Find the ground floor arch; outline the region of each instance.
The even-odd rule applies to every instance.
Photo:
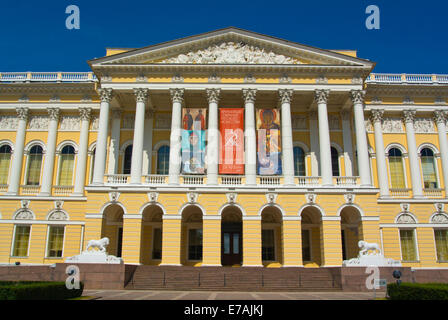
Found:
[[[107,248],[108,253],[115,256],[120,257],[122,256],[123,234],[123,220],[124,210],[120,205],[116,204],[110,204],[103,210],[103,214],[101,232],[101,238],[105,237],[109,238],[109,244]]]
[[[356,207],[352,206],[346,206],[340,211],[341,223],[341,231],[342,253],[342,259],[346,260],[357,257],[359,250],[358,241],[362,239],[362,230],[361,215],[359,211]]]
[[[181,226],[181,255],[180,253],[181,264],[186,265],[201,265],[203,258],[203,212],[201,208],[195,205],[189,205],[184,207],[181,213],[182,217]]]
[[[236,206],[229,206],[224,208],[221,214],[221,264],[225,266],[242,265],[243,252],[242,237],[243,237],[242,218],[243,215],[240,209]]]
[[[283,254],[282,223],[282,213],[278,207],[274,206],[267,206],[262,210],[261,215],[262,225],[261,223],[262,235],[262,262],[264,266],[279,264],[283,264]]]
[[[144,264],[155,265],[160,263],[162,256],[162,243],[163,229],[162,224],[163,210],[158,205],[152,204],[145,207],[142,212],[141,240],[140,247],[141,248],[140,255],[140,263]]]
[[[322,250],[323,235],[322,228],[322,215],[319,209],[313,206],[307,206],[302,210],[301,215],[302,256],[303,265],[306,267],[314,267],[321,266],[323,261]]]

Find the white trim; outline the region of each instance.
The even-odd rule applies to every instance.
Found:
[[[325,217],[325,213],[322,207],[315,203],[308,203],[303,205],[299,208],[298,215],[300,217],[302,217],[302,212],[308,207],[313,207],[317,209],[321,214],[321,218],[324,217]]]
[[[202,212],[202,216],[205,216],[206,214],[205,208],[203,206],[198,203],[194,202],[195,203],[186,203],[181,206],[178,211],[178,215],[183,215],[183,211],[188,207],[190,206],[194,206],[198,207],[201,211]]]
[[[203,220],[221,220],[221,216],[217,215],[205,215],[207,216],[203,216]]]
[[[285,221],[301,221],[302,219],[301,217],[297,216],[284,216],[282,220]]]
[[[159,207],[162,211],[163,216],[164,215],[167,214],[166,211],[166,210],[162,204],[158,202],[147,202],[143,204],[139,210],[139,215],[143,216],[143,214],[146,209],[147,208],[151,206],[155,206]]]
[[[428,223],[430,223],[431,225],[433,217],[438,214],[442,214],[443,215],[448,219],[448,214],[445,212],[434,212],[430,217],[428,221]]]
[[[402,154],[407,154],[407,152],[406,148],[402,145],[396,142],[388,144],[385,148],[385,153],[387,158],[389,153],[390,149],[395,148],[399,149],[401,152],[403,157],[405,156]],[[403,131],[402,135],[404,133]]]
[[[378,216],[362,216],[361,219],[361,221],[380,221],[380,217]]]
[[[259,209],[257,215],[260,216],[262,215],[263,210],[269,207],[274,207],[280,211],[282,218],[286,215],[286,213],[282,207],[278,204],[274,203],[266,203]]]
[[[176,214],[165,214],[162,216],[162,220],[180,220],[182,219],[182,215]]]
[[[218,211],[218,215],[221,216],[222,216],[222,212],[228,207],[235,207],[240,210],[242,217],[246,216],[246,213],[243,207],[238,203],[226,203],[222,205]]]
[[[341,217],[339,216],[324,216],[326,217],[322,217],[322,221],[341,221]]]
[[[260,221],[262,220],[261,216],[243,216],[242,219],[242,221]]]
[[[25,209],[26,208],[20,208],[16,210],[13,215],[12,218],[13,221],[28,221],[32,221],[36,219],[35,213],[29,208]],[[31,213],[33,218],[31,219],[33,220],[17,220],[16,217],[20,212],[22,212],[23,211],[27,211]]]
[[[400,223],[397,223],[398,220],[400,216],[405,214],[409,215],[414,219],[416,224],[418,224],[418,220],[416,216],[412,213],[408,211],[404,212],[401,212],[395,217],[394,222],[395,224],[399,224]],[[407,225],[405,224],[400,224],[401,225]]]
[[[0,220],[0,224],[16,224],[21,225],[19,224],[28,225],[36,224],[40,225],[44,224],[65,225],[85,225],[85,221],[68,221],[62,220],[64,221],[50,220],[21,220],[3,219],[5,220]],[[86,218],[88,218],[87,215]]]
[[[125,214],[127,215],[123,215],[123,219],[140,219],[140,220],[142,219],[142,215],[140,214]]]
[[[30,141],[25,145],[24,149],[24,153],[27,154],[29,153],[31,148],[35,145],[38,145],[42,147],[43,153],[44,154],[46,154],[46,147],[45,143],[40,140],[36,139],[31,141]]]
[[[101,207],[100,212],[101,217],[104,217],[104,213],[107,208],[108,207],[112,205],[116,205],[120,206],[123,210],[123,216],[127,214],[127,211],[125,207],[122,203],[117,201],[113,202],[112,201],[108,201]]]
[[[418,154],[420,154],[422,150],[422,149],[426,148],[431,149],[431,150],[434,154],[434,157],[436,157],[435,155],[439,153],[441,153],[440,152],[434,144],[427,142],[423,142],[425,143],[420,144],[417,149]]]
[[[380,224],[380,227],[383,228],[448,228],[448,224],[443,224],[423,223],[407,224],[387,223],[383,223],[385,224]]]
[[[346,203],[339,207],[337,211],[337,216],[341,217],[342,210],[348,207],[350,207],[355,208],[358,212],[360,216],[361,220],[365,215],[363,211],[360,206],[354,203]]]
[[[64,147],[68,145],[73,147],[75,152],[75,154],[77,154],[79,150],[78,145],[72,140],[65,140],[61,142],[57,145],[55,152],[58,153],[62,152],[62,150]]]
[[[67,220],[63,220],[66,221],[70,220],[70,217],[67,211],[63,209],[54,208],[53,210],[52,208],[46,216],[46,220],[49,221],[54,221],[56,220],[51,220],[49,219],[52,214],[56,212],[62,212],[67,215]]]

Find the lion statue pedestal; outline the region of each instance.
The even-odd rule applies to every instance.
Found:
[[[91,240],[88,242],[86,250],[79,255],[74,256],[70,257],[65,260],[66,263],[97,263],[118,264],[122,264],[123,260],[112,255],[107,255],[106,248],[109,243],[109,238],[106,237],[99,240]]]
[[[357,258],[352,259],[343,261],[343,266],[350,267],[357,267],[380,266],[394,266],[398,267],[401,266],[401,262],[393,259],[385,258],[380,249],[379,245],[375,243],[369,243],[362,240],[358,242],[358,247],[361,248]]]

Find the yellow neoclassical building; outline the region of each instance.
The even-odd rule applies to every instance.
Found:
[[[151,265],[305,267],[341,266],[343,261],[358,256],[358,240],[378,243],[386,256],[411,267],[445,268],[448,264],[448,217],[447,213],[448,147],[446,127],[448,75],[374,74],[374,62],[359,58],[354,50],[325,50],[235,28],[227,28],[137,49],[109,48],[105,57],[88,61],[93,72],[17,72],[0,73],[0,264],[52,264],[81,253],[91,239],[110,238],[108,253],[124,258],[124,263]]]

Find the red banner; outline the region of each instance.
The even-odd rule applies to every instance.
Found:
[[[219,173],[222,174],[244,174],[244,108],[220,108],[220,150]]]

